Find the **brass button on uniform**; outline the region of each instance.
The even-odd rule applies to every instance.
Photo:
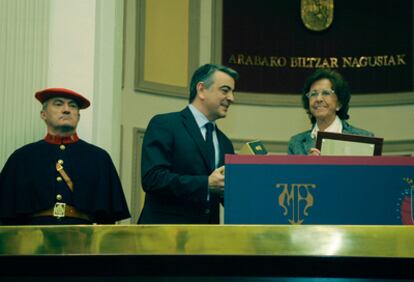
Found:
[[[59,176],[55,179],[59,182],[63,181],[62,180],[62,177]]]
[[[63,195],[58,194],[56,196],[56,200],[60,201],[60,199],[61,201],[63,197],[61,196]]]
[[[62,165],[64,162],[64,161],[60,159],[59,158],[58,163]]]
[[[61,144],[60,146],[60,150],[65,150],[66,146],[65,148],[65,145]]]

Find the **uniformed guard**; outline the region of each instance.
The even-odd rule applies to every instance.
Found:
[[[10,156],[0,174],[0,222],[13,225],[28,224],[32,225],[45,224],[87,224],[96,223],[109,224],[130,217],[129,212],[118,174],[109,155],[105,150],[79,139],[76,130],[80,115],[79,110],[90,107],[90,102],[80,94],[66,88],[49,88],[35,93],[35,97],[42,103],[41,118],[45,121],[47,128],[47,134],[43,140],[23,146],[17,150]]]

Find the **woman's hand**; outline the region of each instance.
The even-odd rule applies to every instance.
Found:
[[[319,149],[315,148],[311,148],[308,154],[308,155],[313,156],[320,156],[321,153]]]

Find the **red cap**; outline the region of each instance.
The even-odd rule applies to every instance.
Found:
[[[54,97],[61,97],[68,98],[72,99],[76,101],[80,109],[84,109],[89,107],[91,102],[80,94],[68,89],[62,88],[48,88],[43,90],[42,90],[35,93],[35,95],[36,99],[40,101],[42,104],[47,100]]]

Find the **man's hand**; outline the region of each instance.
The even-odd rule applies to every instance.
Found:
[[[213,171],[209,176],[208,179],[208,183],[209,189],[213,190],[217,190],[221,191],[224,190],[224,178],[225,180],[224,173],[224,166],[221,166]]]

